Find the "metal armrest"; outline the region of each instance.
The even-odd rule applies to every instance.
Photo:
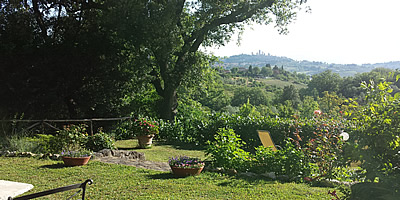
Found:
[[[9,197],[8,200],[25,200],[32,199],[40,197],[45,196],[52,194],[66,191],[81,188],[77,192],[68,198],[67,200],[72,198],[72,197],[76,195],[81,191],[82,191],[82,200],[84,200],[85,197],[86,187],[87,184],[91,185],[93,182],[91,179],[87,179],[85,182],[77,184],[66,186],[49,190],[41,192],[31,194],[15,198]]]

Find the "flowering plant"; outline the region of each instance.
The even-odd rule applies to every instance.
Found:
[[[170,166],[174,167],[183,168],[201,168],[205,166],[205,163],[199,159],[197,158],[193,158],[185,156],[176,156],[178,157],[174,157],[170,158],[168,162]]]
[[[133,128],[134,134],[139,135],[145,135],[158,134],[159,130],[159,125],[156,121],[149,118],[143,117],[134,120],[133,124]]]
[[[70,151],[64,150],[61,152],[61,156],[70,157],[88,157],[92,155],[92,151],[86,149],[82,149],[80,150],[74,151]]]
[[[83,124],[77,125],[71,124],[69,125],[65,125],[62,130],[57,131],[57,134],[53,143],[52,142],[53,149],[54,147],[54,152],[59,152],[63,150],[68,151],[76,151],[81,149],[84,148],[87,141],[88,135],[86,132],[86,129],[87,125]]]

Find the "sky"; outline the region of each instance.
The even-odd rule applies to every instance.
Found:
[[[228,44],[219,48],[211,48],[205,49],[209,52],[213,52],[216,56],[227,56],[256,53],[260,50],[267,54],[269,53],[275,56],[285,56],[299,61],[303,60],[342,64],[359,64],[376,63],[394,61],[400,61],[400,0],[308,0],[306,5],[311,6],[311,13],[306,13],[304,8],[299,14],[296,21],[288,26],[290,32],[286,35],[280,35],[273,24],[268,25],[254,25],[247,27],[242,37],[241,45],[237,47],[237,36],[234,36]]]

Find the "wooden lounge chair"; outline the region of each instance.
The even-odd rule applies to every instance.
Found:
[[[84,200],[85,199],[86,185],[90,185],[94,182],[90,179],[89,179],[85,181],[85,182],[67,186],[45,191],[27,195],[14,198],[10,197],[9,196],[8,200],[25,200],[32,199],[60,192],[62,192],[74,189],[79,189],[77,192],[68,198],[66,199],[68,200],[70,199],[82,191],[82,200]]]
[[[273,149],[272,150],[272,151],[276,151],[277,149],[277,147],[274,143],[271,137],[269,132],[265,130],[257,130],[259,137],[264,147],[269,148]]]

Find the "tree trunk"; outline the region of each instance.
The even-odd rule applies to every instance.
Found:
[[[159,110],[160,118],[168,120],[173,121],[176,115],[177,111],[178,102],[177,101],[177,92],[176,88],[169,86],[167,86],[163,91],[162,97],[162,98],[159,103]]]

